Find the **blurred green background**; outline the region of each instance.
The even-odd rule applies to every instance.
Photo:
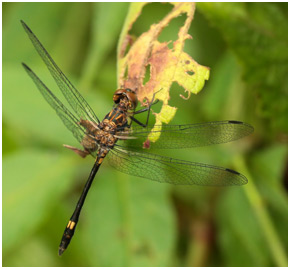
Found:
[[[173,85],[170,105],[179,107],[173,123],[192,123],[221,120],[242,120],[255,126],[255,134],[239,141],[203,148],[159,152],[163,155],[232,168],[247,176],[249,183],[242,187],[214,188],[190,186],[173,186],[125,175],[115,170],[105,162],[96,177],[85,204],[76,233],[68,249],[61,258],[57,254],[61,237],[94,162],[93,158],[82,159],[61,146],[65,144],[78,146],[77,142],[42,97],[20,64],[25,61],[59,97],[58,89],[20,24],[21,19],[25,21],[44,45],[62,70],[78,89],[101,119],[112,108],[112,95],[116,87],[116,50],[118,38],[129,7],[129,3],[3,3],[3,63],[2,67],[3,89],[3,133],[3,209],[2,250],[3,266],[287,266],[288,222],[287,117],[287,61],[288,57],[287,44],[288,3],[199,3],[190,30],[193,39],[186,41],[185,50],[199,63],[211,68],[210,79],[200,93],[186,101],[178,96],[184,92],[178,85]],[[152,3],[146,6],[131,32],[137,36],[149,29],[151,23],[157,22],[171,10],[171,4]],[[176,40],[178,30],[186,19],[184,15],[173,20],[160,36],[161,41]]]

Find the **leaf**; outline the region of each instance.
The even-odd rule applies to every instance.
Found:
[[[119,41],[118,50],[118,80],[119,86],[126,88],[131,88],[137,92],[138,100],[144,104],[144,100],[151,101],[155,92],[155,98],[163,102],[163,105],[159,113],[155,113],[156,121],[156,126],[165,123],[170,123],[176,112],[177,107],[172,107],[168,104],[170,97],[170,87],[174,81],[183,87],[188,95],[186,98],[180,95],[183,99],[188,99],[191,93],[197,94],[202,88],[205,82],[209,77],[209,68],[200,65],[196,62],[187,54],[183,50],[184,42],[192,37],[187,33],[194,15],[195,7],[195,3],[171,3],[174,7],[159,23],[151,25],[150,29],[133,42],[133,38],[129,33],[133,23],[140,14],[145,3],[132,3]],[[163,29],[168,25],[170,21],[185,12],[187,16],[184,25],[180,29],[178,33],[178,38],[173,44],[173,49],[169,49],[168,42],[161,43],[157,40]],[[146,67],[150,65],[150,79],[144,86],[143,83]],[[159,138],[155,136],[149,136],[149,139],[154,142]],[[130,48],[127,54],[125,52],[130,43]]]
[[[45,154],[39,151],[24,150],[16,152],[18,154],[11,154],[3,160],[3,248],[4,252],[8,252],[12,247],[18,244],[38,227],[49,214],[49,211],[60,198],[67,189],[71,180],[73,172],[71,168],[71,159],[63,157],[61,158],[54,154]]]
[[[59,65],[62,71],[66,72],[71,71],[77,73],[81,72],[82,68],[84,49],[87,44],[86,40],[88,29],[90,29],[90,24],[92,19],[91,12],[92,8],[94,4],[92,3],[75,2],[70,5],[66,4],[66,10],[67,14],[62,23],[57,25],[58,27],[56,31],[52,32],[49,42],[54,41],[52,46],[54,50],[49,50],[50,53]],[[46,31],[34,32],[42,41],[45,35],[46,37]],[[35,24],[29,24],[34,30]],[[46,45],[50,43],[43,43],[45,47],[50,48]],[[78,20],[75,18],[82,18],[82,20]],[[71,33],[73,28],[73,34]]]
[[[5,3],[10,8],[10,12],[6,12],[8,15],[4,25],[3,23],[3,62],[13,62],[19,64],[23,61],[28,61],[32,62],[39,57],[32,48],[32,45],[27,40],[27,36],[20,25],[20,19],[24,20],[29,25],[34,26],[33,29],[36,34],[46,32],[41,39],[44,45],[49,48],[52,48],[56,41],[56,36],[62,28],[62,21],[70,10],[71,5],[67,3],[41,3],[32,2],[28,3],[20,3],[11,7],[12,3]],[[46,24],[38,23],[41,21],[46,21]],[[30,15],[34,13],[34,17]]]
[[[198,8],[213,25],[220,30],[228,44],[238,58],[243,68],[244,79],[248,85],[249,91],[255,93],[258,100],[259,114],[262,117],[269,120],[273,132],[283,131],[287,134],[287,114],[288,106],[287,99],[288,87],[287,80],[288,68],[287,17],[276,3],[199,3]]]
[[[265,203],[265,198],[261,194],[256,185],[253,178],[248,170],[244,160],[242,158],[236,159],[235,166],[240,169],[244,170],[249,180],[249,184],[243,189],[246,195],[251,206],[252,210],[255,214],[255,218],[260,225],[260,229],[264,236],[264,239],[266,242],[274,263],[278,266],[287,266],[287,256],[280,238],[277,233],[272,220],[268,211],[267,206]],[[283,230],[287,232],[287,228]],[[281,234],[285,234],[284,232]]]
[[[129,177],[112,169],[108,169],[104,166],[98,175],[99,179],[95,183],[93,189],[88,197],[84,210],[78,232],[76,236],[82,239],[86,247],[86,260],[95,265],[100,266],[169,266],[174,245],[175,237],[175,224],[173,210],[170,204],[170,197],[168,191],[168,185],[162,184],[157,184],[143,179]]]
[[[55,267],[60,266],[57,258],[55,252],[51,252],[46,240],[44,242],[43,238],[39,238],[30,238],[21,247],[19,251],[13,251],[13,253],[9,254],[8,258],[3,257],[3,266],[6,267],[45,267],[43,266],[50,267]]]
[[[239,113],[234,113],[232,112],[240,107],[239,103],[243,101],[243,98],[239,96],[243,94],[237,88],[237,78],[240,74],[237,61],[232,53],[228,52],[220,56],[220,60],[216,66],[215,71],[211,76],[211,80],[207,84],[210,90],[205,92],[203,101],[204,105],[200,107],[204,113],[208,119],[224,119],[229,118],[229,114],[231,119],[239,119],[240,115]],[[230,114],[228,110],[232,110]],[[233,93],[230,91],[234,91]]]
[[[95,15],[93,18],[93,28],[91,33],[93,38],[90,45],[89,51],[87,55],[83,71],[82,81],[81,84],[81,88],[85,88],[89,86],[93,81],[102,63],[112,48],[113,48],[118,35],[128,7],[128,3],[103,3],[99,3],[94,5],[93,12],[94,10]]]
[[[287,193],[283,184],[283,180],[285,180],[285,171],[287,164],[287,145],[280,144],[276,144],[264,149],[259,151],[254,154],[251,159],[251,169],[255,178],[260,191],[263,198],[266,201],[272,221],[274,222],[277,233],[280,235],[280,239],[284,244],[285,249],[288,244],[287,238],[284,236],[287,234],[288,222],[288,199]]]
[[[221,197],[216,213],[216,217],[218,225],[218,244],[225,261],[225,266],[269,266],[273,265],[271,260],[269,251],[262,231],[254,213],[249,204],[243,192],[242,188],[228,188]]]

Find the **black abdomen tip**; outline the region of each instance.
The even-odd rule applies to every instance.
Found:
[[[59,247],[58,255],[61,256],[65,250],[64,248]]]

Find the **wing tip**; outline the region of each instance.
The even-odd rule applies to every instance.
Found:
[[[25,30],[27,30],[32,33],[32,31],[31,30],[23,20],[20,20],[21,23]]]
[[[26,64],[22,62],[23,63],[21,63],[24,68],[30,71],[32,70],[26,65]]]
[[[232,124],[243,125],[247,127],[248,128],[248,132],[247,136],[248,135],[254,132],[254,127],[251,125],[247,123],[240,121],[232,120],[228,120],[227,123]]]
[[[238,181],[236,185],[244,185],[248,183],[248,181],[246,177],[240,173],[234,170],[228,168],[224,169],[229,172],[238,176],[240,180],[241,181]]]

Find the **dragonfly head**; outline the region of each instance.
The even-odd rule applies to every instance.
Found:
[[[133,110],[136,108],[137,104],[137,97],[135,92],[130,89],[126,88],[127,89],[120,89],[116,90],[113,97],[113,101],[117,104],[127,104],[127,109]]]

